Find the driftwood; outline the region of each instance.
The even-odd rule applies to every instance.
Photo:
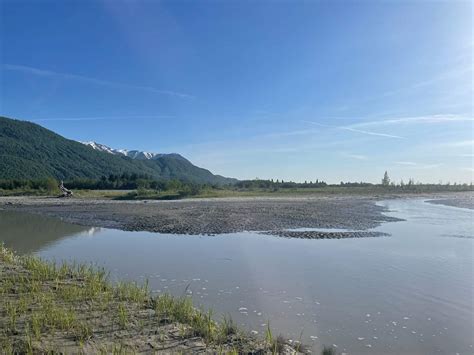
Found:
[[[73,192],[70,190],[64,187],[64,184],[62,180],[61,181],[59,187],[60,190],[62,194],[60,197],[71,197],[73,196]]]

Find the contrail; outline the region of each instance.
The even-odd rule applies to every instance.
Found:
[[[3,68],[7,70],[14,71],[19,71],[35,75],[42,76],[53,76],[62,78],[67,79],[77,80],[94,84],[99,85],[111,87],[145,91],[161,95],[165,95],[178,97],[183,98],[196,98],[193,96],[188,94],[167,90],[163,90],[148,86],[134,85],[126,84],[104,80],[74,74],[66,73],[61,73],[53,71],[40,69],[32,67],[20,65],[7,64],[3,64]]]
[[[363,130],[361,130],[349,127],[341,126],[335,126],[309,121],[301,121],[307,123],[324,127],[332,128],[349,131],[368,135],[385,137],[388,138],[401,139],[405,139],[405,137],[394,135],[382,133]]]

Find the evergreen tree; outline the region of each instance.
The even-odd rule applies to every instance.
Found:
[[[384,176],[382,180],[382,185],[385,186],[389,186],[390,184],[390,179],[388,175],[388,173],[389,172],[385,171]]]

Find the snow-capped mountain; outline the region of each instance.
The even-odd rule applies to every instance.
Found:
[[[152,159],[163,156],[164,154],[153,153],[149,152],[135,150],[115,149],[99,143],[92,141],[86,142],[80,142],[83,144],[91,147],[95,150],[105,152],[116,155],[123,155],[129,157],[133,159],[145,160]]]
[[[86,142],[79,142],[83,144],[91,147],[95,150],[96,150],[113,154],[120,154],[118,151],[107,146],[97,143],[93,141],[90,141]]]

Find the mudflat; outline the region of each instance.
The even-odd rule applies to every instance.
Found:
[[[440,204],[448,206],[457,207],[461,208],[474,209],[474,194],[469,192],[467,193],[461,194],[457,194],[453,196],[441,197],[443,198],[432,200],[428,200],[427,202],[435,204]]]
[[[292,197],[262,197],[199,199],[192,199],[172,201],[122,201],[102,199],[83,199],[73,198],[61,199],[50,197],[0,197],[0,208],[57,217],[69,222],[84,225],[119,229],[133,231],[146,231],[175,234],[221,234],[245,231],[276,232],[274,234],[300,238],[306,236],[297,232],[282,233],[288,229],[303,228],[336,228],[354,230],[364,230],[378,226],[381,222],[397,220],[383,214],[386,210],[375,203],[380,199],[414,197],[452,205],[457,204],[461,207],[472,206],[472,192],[444,194],[363,196],[352,195]]]

